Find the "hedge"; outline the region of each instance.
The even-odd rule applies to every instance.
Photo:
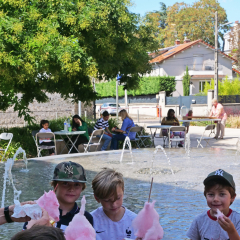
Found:
[[[128,95],[136,96],[137,95],[141,95],[156,94],[160,92],[161,91],[166,91],[167,96],[169,96],[173,91],[174,93],[176,85],[175,78],[175,77],[168,76],[164,76],[162,77],[158,76],[156,77],[145,77],[141,78],[139,84],[136,88],[132,90],[128,90]],[[96,91],[99,97],[112,97],[116,96],[116,80],[112,80],[108,82],[97,83],[96,86]],[[119,86],[118,90],[118,94],[120,97],[124,96],[124,86],[120,85]]]

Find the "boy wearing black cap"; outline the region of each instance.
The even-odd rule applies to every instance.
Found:
[[[187,233],[187,237],[193,240],[210,240],[214,239],[225,240],[240,240],[239,233],[240,235],[240,214],[234,211],[229,208],[235,199],[236,195],[235,190],[235,184],[232,175],[228,173],[221,169],[220,169],[209,174],[207,178],[203,182],[205,186],[204,193],[205,198],[206,196],[207,204],[210,208],[210,210],[204,212],[196,217],[192,223]],[[217,210],[223,213],[223,216],[216,218]]]
[[[86,188],[86,182],[87,182],[84,168],[79,164],[74,162],[68,161],[70,162],[61,162],[55,167],[54,174],[51,184],[55,190],[56,196],[58,200],[59,204],[59,210],[60,214],[59,218],[60,220],[56,224],[56,226],[64,231],[69,224],[72,220],[75,214],[79,213],[80,209],[75,201],[80,197],[81,192]],[[85,211],[84,215],[90,223],[93,226],[93,218],[91,214]],[[26,229],[27,222],[24,226],[24,229]]]

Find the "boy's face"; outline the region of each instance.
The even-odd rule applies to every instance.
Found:
[[[109,119],[109,116],[103,116],[103,120],[106,121],[110,120]]]
[[[117,198],[114,202],[114,198],[113,196],[107,199],[99,199],[95,197],[95,198],[102,206],[105,213],[108,217],[121,215],[122,214],[121,209],[122,211],[123,198],[124,194],[123,190],[121,186],[117,186]]]
[[[58,200],[61,206],[61,203],[66,204],[71,204],[75,203],[75,201],[79,198],[82,191],[83,185],[82,183],[76,182],[59,182],[56,191],[56,195]]]
[[[213,215],[217,213],[217,209],[218,209],[226,215],[229,213],[229,208],[230,204],[234,201],[235,197],[231,197],[231,196],[228,190],[224,188],[222,188],[217,185],[212,188],[206,193],[206,198],[208,206],[211,208],[211,214]]]
[[[45,130],[47,130],[49,126],[49,125],[50,124],[46,123],[42,125]]]

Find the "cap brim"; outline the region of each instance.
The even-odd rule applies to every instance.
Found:
[[[228,180],[221,176],[217,175],[215,175],[207,177],[203,182],[205,186],[210,180],[212,180],[217,179],[215,180],[220,179],[223,181],[224,181],[234,189],[236,188],[233,186],[232,185]]]
[[[74,179],[54,179],[51,181],[57,181],[70,182],[74,182],[87,183],[87,181],[83,181]]]

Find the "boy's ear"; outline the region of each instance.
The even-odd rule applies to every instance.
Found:
[[[231,197],[231,205],[233,203],[237,195],[236,196],[236,193],[234,197]]]
[[[97,202],[100,203],[100,202],[99,198],[96,197],[94,193],[94,197]]]

